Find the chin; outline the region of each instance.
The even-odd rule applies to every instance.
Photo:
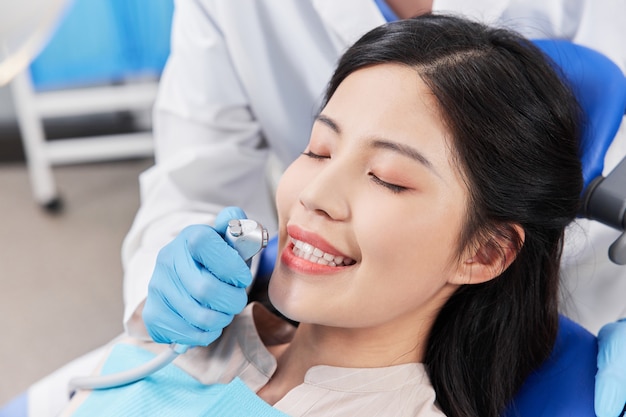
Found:
[[[285,300],[285,296],[277,295],[272,291],[272,286],[270,281],[270,286],[268,290],[268,298],[270,302],[272,307],[281,315],[287,319],[296,322],[301,322],[303,317],[296,305]]]

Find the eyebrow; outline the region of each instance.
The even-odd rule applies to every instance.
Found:
[[[341,133],[341,130],[339,126],[330,118],[322,114],[318,114],[315,118],[315,120],[320,122],[324,124],[336,133],[339,134]]]
[[[409,145],[392,141],[381,137],[374,137],[369,144],[372,148],[390,150],[414,160],[425,166],[438,176],[440,176],[431,162],[425,155]],[[316,116],[316,120],[322,123],[338,134],[341,134],[341,128],[336,122],[327,116],[320,114]]]
[[[416,161],[423,165],[435,173],[439,176],[433,165],[428,158],[427,158],[420,152],[414,148],[408,145],[396,142],[391,141],[383,138],[375,138],[370,142],[370,146],[377,149],[385,149],[393,151]]]

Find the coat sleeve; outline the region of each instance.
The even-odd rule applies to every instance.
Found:
[[[124,323],[130,332],[142,327],[139,315],[135,314],[145,298],[158,251],[176,236],[181,229],[190,224],[199,223],[212,224],[216,213],[225,206],[234,205],[246,208],[248,216],[259,220],[271,228],[274,222],[265,173],[268,152],[257,122],[251,112],[246,94],[239,80],[217,20],[208,2],[202,3],[198,0],[182,0],[176,2],[172,28],[171,53],[162,77],[154,110],[155,165],[140,175],[141,205],[122,247],[122,260],[124,268]]]

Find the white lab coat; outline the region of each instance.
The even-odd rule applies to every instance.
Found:
[[[270,152],[284,166],[296,158],[306,145],[314,116],[318,111],[326,84],[341,53],[363,33],[385,21],[373,0],[177,0],[172,31],[172,52],[164,72],[154,113],[156,164],[140,176],[141,207],[123,246],[125,321],[132,332],[131,315],[145,297],[158,250],[173,238],[184,226],[195,223],[211,223],[216,213],[225,205],[243,206],[249,216],[263,222],[272,232],[275,228],[273,200],[269,191],[266,168]],[[602,11],[596,4],[606,5],[610,2],[575,0],[499,1],[434,0],[434,10],[454,10],[481,17],[489,22],[522,23],[516,16],[529,15],[535,18],[530,35],[567,37],[602,50],[604,35],[594,38],[590,29]],[[601,323],[613,320],[625,312],[621,297],[615,308],[600,316]],[[622,42],[611,38],[611,52],[625,64],[623,49],[612,50]],[[622,274],[622,281],[626,286],[626,271],[609,266],[610,275]],[[607,13],[615,25],[624,26],[612,11]],[[610,21],[592,27],[609,31]],[[598,249],[606,259],[606,247],[603,240]],[[594,302],[607,308],[605,300],[597,298]],[[575,317],[594,330],[581,316]],[[625,11],[624,1],[616,2]]]

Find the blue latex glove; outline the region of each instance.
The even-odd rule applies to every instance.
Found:
[[[155,268],[149,286],[148,294],[142,314],[148,332],[154,341],[161,343],[177,343],[192,346],[205,346],[211,343],[221,335],[223,328],[230,324],[235,315],[241,312],[247,303],[247,294],[245,289],[252,281],[250,269],[236,251],[225,242],[223,237],[226,231],[228,221],[234,218],[246,218],[245,214],[240,208],[230,207],[220,211],[215,221],[215,228],[205,225],[195,225],[187,227],[170,243],[159,252]]]
[[[616,417],[620,416],[626,402],[626,320],[623,320],[605,325],[600,331],[598,335],[599,352],[598,355],[598,372],[596,376],[595,393],[595,411],[598,417]]]

